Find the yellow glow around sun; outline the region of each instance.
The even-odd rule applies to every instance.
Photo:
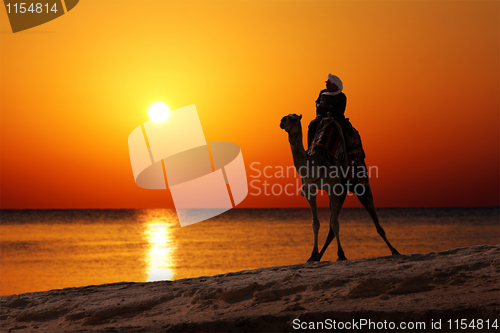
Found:
[[[162,102],[154,102],[148,109],[148,115],[151,120],[156,123],[162,123],[166,121],[170,116],[171,111],[167,104],[166,104]]]

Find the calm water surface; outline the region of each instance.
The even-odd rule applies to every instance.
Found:
[[[174,210],[1,210],[0,239],[0,295],[5,295],[70,287],[126,281],[138,282],[177,279],[271,266],[295,264],[306,261],[312,249],[312,229],[309,209],[235,209],[217,217],[181,229]],[[474,245],[500,243],[499,208],[463,209],[413,209],[378,209],[379,218],[391,243],[403,254],[438,251]],[[389,251],[377,233],[367,213],[362,209],[343,209],[340,216],[342,245],[348,259],[391,255]],[[322,225],[320,232],[320,244],[327,237],[329,213],[327,209],[321,209],[319,215]],[[334,241],[322,260],[336,261],[336,245]]]

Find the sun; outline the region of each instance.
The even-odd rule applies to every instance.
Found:
[[[167,104],[166,104],[162,102],[154,102],[148,109],[148,115],[151,120],[156,123],[162,123],[169,119],[171,113],[170,109]]]

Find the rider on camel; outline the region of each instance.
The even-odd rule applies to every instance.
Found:
[[[329,112],[335,121],[336,120],[343,129],[344,135],[353,136],[354,129],[348,118],[345,118],[344,114],[347,100],[346,95],[342,92],[343,88],[343,84],[339,77],[329,74],[326,83],[326,89],[321,90],[319,96],[316,101],[316,118],[311,121],[308,128],[308,149],[309,149],[314,139],[318,125],[324,118],[328,117]]]

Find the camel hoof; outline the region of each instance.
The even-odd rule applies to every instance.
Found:
[[[348,260],[345,256],[341,257],[338,257],[337,261],[341,261]]]
[[[394,249],[395,250],[390,252],[392,252],[392,255],[401,255],[398,251]]]
[[[311,254],[311,257],[306,261],[309,262],[320,261],[319,254],[320,253],[315,253]]]

